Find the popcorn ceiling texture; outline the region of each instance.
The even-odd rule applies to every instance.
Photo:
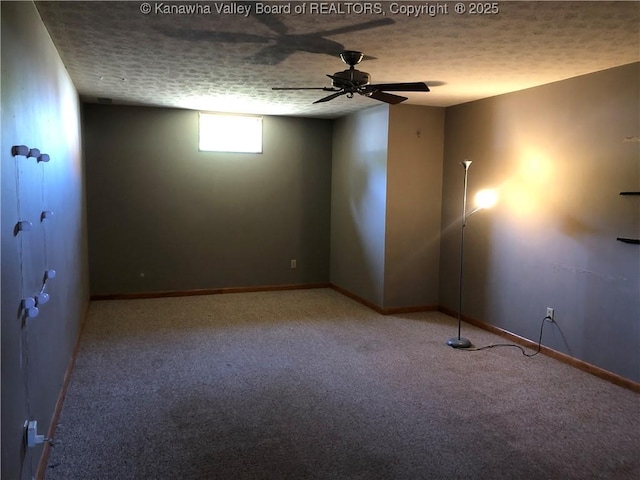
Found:
[[[371,74],[373,83],[425,81],[431,86],[431,93],[407,94],[410,104],[448,106],[522,89],[639,61],[640,2],[498,2],[499,14],[455,14],[453,2],[428,2],[439,7],[438,15],[407,16],[391,11],[391,2],[380,2],[382,14],[363,13],[255,15],[255,3],[250,15],[216,13],[216,7],[238,8],[254,2],[185,2],[202,10],[193,14],[163,14],[158,9],[181,2],[148,2],[152,13],[142,14],[142,1],[79,2],[37,2],[37,8],[81,96],[88,102],[104,96],[118,103],[249,113],[293,115],[334,118],[379,103],[360,96],[350,99],[342,97],[324,104],[311,104],[326,93],[321,91],[272,91],[271,86],[312,87],[331,86],[327,75],[347,68],[336,55],[343,49],[358,50],[376,59],[364,60],[357,68]],[[395,2],[402,6],[427,4],[423,2]],[[305,4],[308,10],[313,2],[290,2],[293,7]],[[203,13],[207,6],[212,14]]]

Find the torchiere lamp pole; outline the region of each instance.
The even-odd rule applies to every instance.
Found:
[[[467,192],[467,182],[468,170],[472,162],[469,160],[464,160],[462,164],[464,168],[464,186],[463,201],[461,223],[460,259],[459,272],[459,288],[458,311],[457,320],[458,318],[458,333],[457,337],[450,338],[447,342],[448,345],[454,348],[467,348],[471,347],[471,343],[468,339],[461,337],[461,316],[462,308],[463,274],[464,239],[464,232],[466,224],[467,214],[466,215]]]
[[[461,324],[463,289],[463,274],[464,238],[464,234],[467,218],[480,210],[492,207],[498,201],[498,196],[496,190],[482,190],[477,193],[475,198],[476,208],[467,214],[467,182],[468,170],[472,162],[469,160],[465,160],[461,163],[464,168],[464,182],[463,205],[461,223],[460,258],[459,275],[459,287],[458,310],[458,333],[457,337],[451,338],[447,341],[448,345],[454,348],[467,348],[471,347],[471,342],[467,339],[461,337]]]

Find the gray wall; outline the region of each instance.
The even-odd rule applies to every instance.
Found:
[[[640,382],[640,247],[615,241],[617,236],[640,238],[640,197],[619,196],[619,191],[640,191],[640,143],[622,141],[639,134],[639,64],[633,64],[532,89],[453,107],[447,108],[443,197],[440,304],[457,310],[457,293],[459,225],[457,221],[462,197],[462,168],[458,162],[468,158],[474,162],[469,171],[469,195],[484,186],[498,187],[502,199],[494,210],[479,213],[469,220],[465,236],[465,297],[463,313],[536,341],[546,306],[555,308],[557,325],[545,326],[543,344],[630,379]]]
[[[389,119],[388,106],[380,105],[336,120],[333,129],[333,143],[331,199],[331,260],[330,277],[332,283],[378,306],[382,306],[384,301],[384,273],[385,221],[387,186],[387,166]]]
[[[405,105],[397,105],[389,109],[389,142],[387,166],[387,189],[384,294],[384,307],[396,307],[437,306],[439,299],[439,263],[442,187],[442,172],[444,137],[444,109],[440,108]]]
[[[198,151],[198,112],[172,109],[99,105],[84,105],[83,116],[87,177],[91,286],[91,293],[96,295],[236,287],[321,283],[329,281],[329,233],[331,165],[331,121],[280,117],[264,117],[264,146],[262,154],[230,154]],[[297,260],[297,269],[290,269],[291,259]]]
[[[43,446],[24,451],[24,424],[27,419],[39,421],[39,433],[46,434],[51,422],[55,406],[88,303],[88,282],[86,252],[86,237],[78,96],[33,4],[29,2],[1,2],[2,122],[2,211],[1,224],[2,298],[1,349],[2,407],[1,478],[15,480],[30,480],[35,473]],[[57,275],[46,287],[51,300],[40,307],[40,316],[23,321],[20,309],[22,298],[40,292],[44,270],[56,269]],[[16,143],[38,148],[52,156],[49,163],[38,163],[33,158],[11,157],[11,147]],[[14,227],[19,219],[32,221],[32,231],[14,234]],[[43,210],[52,210],[55,216],[41,224],[40,215]]]
[[[331,225],[331,282],[336,285],[383,309],[425,306],[437,306],[442,184],[442,166],[444,135],[444,109],[404,105],[380,105],[336,120],[333,133],[333,151]]]

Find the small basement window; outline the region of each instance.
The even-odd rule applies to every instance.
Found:
[[[204,113],[200,113],[199,120],[199,151],[252,153],[262,153],[262,116]]]

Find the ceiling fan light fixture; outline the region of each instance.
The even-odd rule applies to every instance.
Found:
[[[352,68],[357,64],[361,62],[364,56],[362,52],[353,51],[349,50],[346,50],[340,53],[340,57],[344,63],[348,65]]]

